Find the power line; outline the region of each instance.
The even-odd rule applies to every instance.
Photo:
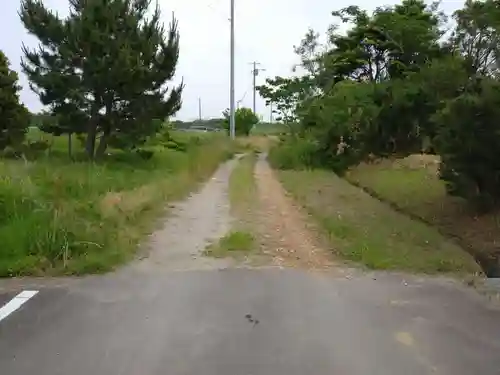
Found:
[[[205,4],[213,13],[227,21],[231,21],[231,17],[226,14],[219,9],[215,8],[214,4]],[[240,51],[239,52],[241,53],[246,52],[249,54],[254,54],[254,51],[251,50],[246,48],[242,48],[242,46],[236,43],[235,44],[235,49]]]
[[[207,7],[219,16],[224,18],[226,21],[230,21],[230,16],[229,18],[227,14],[225,14],[218,9],[217,10],[214,6],[214,4],[206,4]]]
[[[247,92],[248,91],[245,91],[242,97],[240,98],[242,99],[237,100],[237,107],[239,110],[240,103],[245,99]]]

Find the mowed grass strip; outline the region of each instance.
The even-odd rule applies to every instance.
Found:
[[[185,152],[157,146],[151,160],[144,160],[136,154],[110,150],[112,154],[101,163],[73,162],[66,157],[64,139],[57,137],[54,143],[56,149],[34,161],[0,159],[0,276],[84,274],[108,271],[132,257],[140,240],[155,227],[156,219],[163,214],[168,201],[182,198],[213,173],[220,163],[231,155],[233,145],[225,137],[217,136],[201,138],[182,135],[187,146]]]
[[[256,197],[256,184],[254,176],[254,171],[256,160],[256,155],[252,153],[243,156],[233,170],[229,179],[229,196],[231,213],[239,224],[238,225],[243,226],[248,225],[252,218],[252,210],[253,210]]]
[[[240,258],[251,255],[258,247],[256,243],[255,234],[255,217],[256,185],[254,177],[254,168],[256,160],[256,155],[252,152],[242,157],[234,168],[229,179],[229,190],[230,210],[233,222],[231,231],[214,243],[208,246],[205,251],[205,255],[211,256],[219,258],[228,257]]]
[[[205,251],[205,255],[217,258],[233,257],[238,258],[242,257],[253,251],[255,247],[254,238],[252,234],[247,232],[234,230],[230,232],[222,237],[215,243],[208,246]]]
[[[400,213],[334,174],[326,171],[277,171],[278,175],[284,186],[310,213],[326,234],[334,252],[344,259],[362,264],[371,269],[398,270],[432,274],[437,273],[448,273],[469,274],[479,272],[479,268],[471,256],[461,249],[458,245],[444,237],[435,229],[419,221],[414,220]]]

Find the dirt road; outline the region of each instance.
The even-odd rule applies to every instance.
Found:
[[[0,283],[0,374],[5,375],[86,375],[90,374],[121,375],[265,375],[344,374],[349,375],[500,374],[500,313],[473,291],[446,279],[357,271],[339,272],[342,268],[310,235],[299,210],[293,208],[265,162],[260,160],[256,170],[263,216],[260,224],[277,235],[269,237],[267,251],[276,252],[268,266],[254,268],[240,267],[230,261],[204,258],[200,253],[211,239],[222,236],[231,225],[227,192],[228,178],[236,160],[224,164],[199,192],[175,206],[161,227],[145,246],[143,258],[113,274],[52,283],[26,280]],[[16,298],[23,290],[39,293],[26,293]],[[323,272],[307,272],[320,267]]]

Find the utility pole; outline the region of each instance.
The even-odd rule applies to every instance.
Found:
[[[198,98],[198,107],[199,117],[199,121],[203,120],[202,119],[202,113],[201,98]]]
[[[235,21],[234,17],[235,11],[235,0],[230,0],[230,135],[231,139],[235,139],[235,85],[234,81],[235,59],[235,35],[234,37],[235,31],[234,23]]]
[[[255,61],[251,63],[253,66],[252,74],[253,78],[253,111],[256,115],[256,78],[260,70],[261,71],[265,71],[265,69],[258,69],[257,66],[261,64]]]
[[[274,103],[270,102],[270,123],[274,122],[273,121],[273,104]]]

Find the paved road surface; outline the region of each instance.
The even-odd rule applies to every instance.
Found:
[[[277,375],[332,374],[345,375],[500,374],[500,312],[487,307],[478,296],[449,282],[409,279],[393,275],[359,275],[350,277],[269,268],[174,272],[152,277],[142,275],[134,279],[114,277],[97,277],[60,287],[43,289],[16,312],[0,322],[0,374],[5,375],[85,375],[92,374],[115,375],[178,375],[189,374],[212,375]]]

